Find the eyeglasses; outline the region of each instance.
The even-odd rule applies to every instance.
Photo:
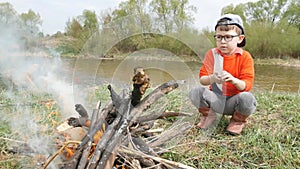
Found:
[[[214,35],[214,38],[218,41],[222,41],[223,37],[226,42],[233,41],[231,40],[235,37],[237,37],[241,35],[224,35],[226,36],[218,35]]]

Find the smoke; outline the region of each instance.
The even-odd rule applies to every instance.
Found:
[[[24,37],[20,36],[16,30],[9,28],[11,29],[1,29],[0,32],[1,37],[0,44],[2,48],[0,52],[1,56],[0,61],[0,71],[2,79],[6,86],[10,90],[24,90],[32,92],[41,92],[48,93],[54,96],[60,100],[60,107],[67,112],[72,112],[73,106],[73,102],[72,83],[66,81],[68,80],[65,74],[61,60],[58,53],[54,51],[49,52],[49,54],[42,51],[37,51],[40,50],[36,48],[34,52],[29,52],[25,50]]]
[[[49,120],[50,114],[52,110],[37,113],[33,105],[46,100],[38,100],[35,96],[40,96],[47,95],[56,102],[61,112],[62,119],[72,116],[78,116],[74,112],[74,99],[72,83],[66,74],[72,71],[66,71],[58,52],[52,51],[46,53],[37,47],[28,51],[25,42],[27,37],[23,35],[14,27],[8,27],[6,28],[0,27],[0,79],[5,86],[1,87],[5,89],[2,92],[3,96],[6,100],[10,100],[10,111],[3,113],[0,118],[0,121],[5,121],[9,124],[14,135],[22,136],[18,140],[26,143],[33,150],[38,151],[38,153],[47,155],[55,146],[48,141],[54,139],[46,133],[50,132],[49,125],[45,121]],[[1,104],[6,101],[2,100]]]

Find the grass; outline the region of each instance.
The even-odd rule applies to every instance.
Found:
[[[225,129],[229,121],[229,117],[225,117],[224,121],[220,122],[217,128],[209,139],[202,139],[203,133],[194,128],[190,130],[186,138],[183,140],[181,145],[174,148],[173,153],[168,153],[163,156],[171,160],[177,160],[196,168],[293,168],[300,165],[300,137],[299,139],[300,129],[300,96],[298,95],[287,94],[255,93],[258,103],[257,111],[250,117],[246,126],[243,131],[242,135],[238,136],[230,136],[225,133]]]
[[[39,155],[35,155],[34,153],[15,153],[15,151],[20,149],[25,142],[29,142],[31,146],[38,147],[46,143],[31,142],[36,139],[45,140],[50,138],[55,139],[51,137],[53,134],[53,128],[57,126],[61,120],[61,116],[57,113],[60,109],[55,105],[46,105],[47,101],[51,100],[52,96],[48,94],[36,93],[32,93],[25,91],[21,91],[9,92],[5,93],[4,91],[0,92],[0,109],[1,113],[0,122],[0,169],[36,168]],[[51,141],[48,142],[52,145]]]
[[[295,166],[300,166],[300,104],[300,96],[295,94],[262,92],[264,93],[254,93],[258,102],[258,106],[256,112],[249,118],[248,122],[240,136],[230,136],[225,133],[225,129],[229,121],[229,117],[224,117],[215,130],[209,137],[206,137],[204,132],[200,131],[193,127],[179,142],[176,146],[169,147],[169,152],[162,154],[163,158],[183,163],[196,168],[295,168]],[[24,168],[24,164],[28,168],[36,168],[33,164],[35,157],[17,154],[13,154],[8,151],[8,145],[12,143],[12,140],[18,140],[22,141],[21,133],[16,133],[10,126],[9,120],[2,116],[0,126],[0,168],[10,169],[15,168]],[[42,135],[51,135],[52,129],[58,124],[54,123],[61,120],[58,114],[49,116],[52,112],[61,111],[56,107],[48,107],[38,104],[40,100],[51,99],[51,95],[34,95],[25,92],[21,94],[26,103],[33,103],[20,110],[30,109],[32,116],[39,125],[43,127]],[[181,105],[183,95],[175,91],[165,96],[172,103],[166,108],[169,110],[177,110],[182,109],[186,112],[195,111],[197,110],[188,104]],[[16,109],[15,101],[12,97],[8,98],[3,92],[0,95],[1,101],[1,113],[5,113],[5,117],[12,117],[12,114],[17,114],[20,109]],[[109,95],[106,91],[106,87],[100,88],[94,94],[91,102],[95,103],[94,100],[103,97],[107,98]],[[175,119],[168,119],[166,123],[172,123]],[[199,118],[196,112],[194,118]]]

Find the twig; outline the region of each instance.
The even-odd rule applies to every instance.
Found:
[[[27,72],[25,75],[26,80],[35,88],[37,88],[36,84],[34,83],[31,77]]]
[[[45,162],[45,164],[42,168],[42,169],[46,169],[48,166],[56,157],[58,155],[62,152],[64,148],[70,144],[79,144],[82,142],[78,141],[67,141],[57,152],[53,155],[52,156],[48,161],[46,164]]]
[[[185,165],[184,164],[172,161],[158,157],[153,156],[142,153],[142,152],[131,149],[129,149],[125,147],[120,147],[119,151],[125,153],[136,155],[138,155],[145,158],[149,158],[161,163],[173,166],[173,167],[177,167],[179,169],[195,169],[195,168]]]
[[[191,116],[191,114],[178,112],[171,111],[167,111],[167,112],[158,113],[154,113],[147,115],[141,116],[140,115],[137,119],[136,123],[138,123],[154,120],[166,118],[170,117],[181,116]]]
[[[275,83],[273,83],[273,85],[271,89],[271,92],[272,94],[275,86]]]
[[[18,143],[26,144],[26,142],[12,139],[3,137],[0,137],[0,139],[8,141],[10,141]]]

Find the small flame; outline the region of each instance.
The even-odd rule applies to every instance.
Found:
[[[84,129],[80,127],[78,127],[70,129],[69,127],[65,132],[62,132],[62,137],[63,141],[61,141],[60,142],[58,138],[56,144],[58,148],[61,148],[63,144],[65,143],[71,140],[76,141],[80,141],[73,139],[76,137],[74,136],[75,134],[78,139],[78,133],[81,137],[82,136],[80,140],[81,141],[85,135],[82,133],[80,134],[80,132],[79,128],[81,128],[83,131]],[[91,148],[89,158],[91,158],[96,148],[97,143],[99,142],[106,128],[104,123],[102,129],[96,132],[97,133],[93,136],[93,140],[94,140]],[[78,144],[71,144],[67,146],[66,146],[63,151],[62,154],[66,159],[70,159],[75,153]],[[76,128],[79,129],[77,130],[71,130]],[[66,125],[64,122],[62,125]],[[61,128],[59,125],[58,128]],[[61,142],[65,142],[63,143]]]

